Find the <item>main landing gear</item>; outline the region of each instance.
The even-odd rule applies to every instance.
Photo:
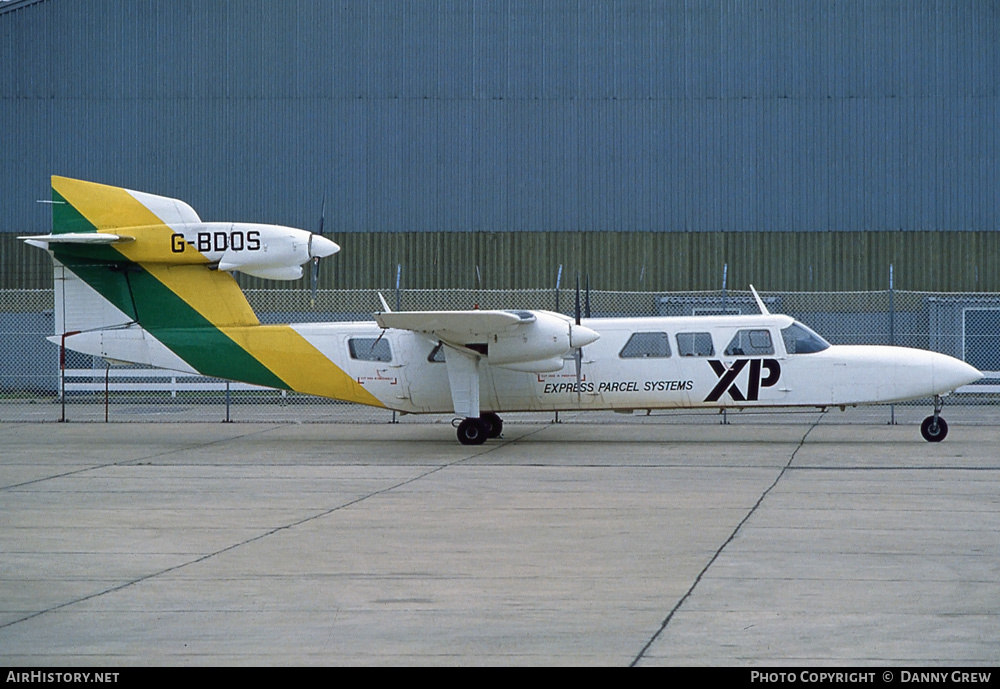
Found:
[[[489,412],[477,417],[466,418],[457,425],[457,436],[460,443],[466,445],[481,445],[488,439],[497,438],[501,436],[503,425],[502,419],[497,414]]]
[[[943,405],[943,401],[941,397],[936,395],[934,398],[934,413],[923,421],[921,425],[921,433],[924,439],[929,442],[940,442],[947,436],[948,430],[948,426],[945,420],[940,415]]]

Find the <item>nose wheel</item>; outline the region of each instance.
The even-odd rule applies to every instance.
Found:
[[[921,434],[926,441],[931,442],[940,442],[947,436],[948,430],[948,426],[945,420],[940,415],[943,405],[943,399],[939,396],[935,396],[934,401],[934,413],[923,421],[921,425]]]

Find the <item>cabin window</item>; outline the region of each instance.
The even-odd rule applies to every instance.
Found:
[[[830,344],[812,330],[798,322],[794,323],[781,331],[783,341],[787,354],[803,354],[819,352],[829,348]]]
[[[758,356],[773,355],[774,351],[770,331],[763,329],[749,329],[738,331],[725,350],[725,356]]]
[[[714,349],[711,334],[706,332],[694,332],[690,333],[677,333],[678,354],[681,356],[714,356]]]
[[[443,343],[440,342],[433,348],[428,356],[427,361],[434,363],[444,363],[446,362]]]
[[[669,338],[665,332],[639,332],[632,335],[620,353],[620,358],[666,358],[670,356]]]
[[[390,362],[392,359],[391,349],[388,340],[381,338],[352,338],[348,340],[349,353],[352,359],[364,361]]]

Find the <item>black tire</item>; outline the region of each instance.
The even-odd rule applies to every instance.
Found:
[[[494,439],[501,436],[503,428],[503,421],[496,413],[488,412],[481,415],[480,419],[486,423],[488,427],[487,437],[490,439]]]
[[[926,441],[931,442],[940,442],[947,436],[948,430],[948,426],[945,420],[939,416],[936,422],[933,416],[929,416],[921,423],[921,434]]]
[[[488,424],[480,418],[467,418],[460,423],[457,429],[457,436],[460,443],[464,445],[480,445],[486,442],[489,432]]]

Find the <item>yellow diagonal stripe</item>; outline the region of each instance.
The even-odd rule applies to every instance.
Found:
[[[332,362],[296,331],[287,325],[260,325],[254,327],[232,328],[221,328],[223,332],[289,385],[295,391],[374,406],[385,407],[383,403],[355,380]]]

